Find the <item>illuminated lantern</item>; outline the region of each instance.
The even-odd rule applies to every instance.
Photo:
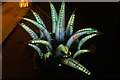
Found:
[[[28,0],[22,0],[19,2],[19,6],[22,8],[23,7],[28,7],[29,5],[27,4],[29,4]]]

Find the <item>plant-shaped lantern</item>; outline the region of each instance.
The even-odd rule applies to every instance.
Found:
[[[53,59],[54,57],[56,61],[58,58],[59,64],[63,64],[74,68],[79,70],[89,75],[92,73],[88,70],[81,64],[76,60],[75,59],[77,56],[83,53],[90,52],[90,50],[85,49],[81,49],[81,47],[86,41],[95,36],[99,34],[99,33],[96,29],[90,28],[86,28],[76,31],[73,35],[73,29],[75,16],[75,12],[73,12],[69,20],[65,31],[65,4],[66,3],[62,2],[61,7],[59,13],[58,15],[56,11],[56,10],[53,4],[51,2],[50,5],[51,10],[52,24],[52,31],[51,33],[48,31],[46,26],[43,21],[37,13],[32,10],[31,10],[33,14],[36,19],[36,21],[35,21],[31,19],[26,18],[22,18],[22,19],[30,22],[35,25],[35,26],[39,28],[40,33],[40,37],[31,29],[26,25],[23,23],[19,23],[19,25],[23,27],[26,31],[31,36],[32,40],[29,41],[28,45],[35,49],[36,50],[38,54],[41,59],[42,60],[46,61],[52,56]],[[77,51],[73,53],[74,52],[70,51],[70,48],[73,43],[77,43],[79,45],[75,48],[77,48]],[[40,45],[45,45],[46,47],[47,53],[43,53],[41,49]],[[79,40],[79,37],[83,36],[83,35],[87,36]],[[54,42],[54,46],[53,44]]]

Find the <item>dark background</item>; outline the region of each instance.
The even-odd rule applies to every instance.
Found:
[[[118,47],[119,49],[118,42],[119,37],[118,18],[118,12],[119,8],[118,7],[119,3],[91,3],[93,2],[87,3],[82,3],[77,2],[73,3],[66,3],[66,24],[69,19],[70,16],[74,10],[76,10],[75,15],[76,13],[74,31],[84,28],[89,27],[95,28],[96,29],[103,33],[103,34],[94,38],[93,38],[86,43],[85,44],[83,48],[91,49],[95,49],[94,53],[90,53],[82,55],[79,58],[79,62],[85,66],[86,68],[92,72],[92,73],[91,77],[81,72],[69,67],[65,66],[53,68],[49,67],[52,65],[47,65],[47,67],[42,65],[39,71],[34,68],[33,56],[34,50],[24,43],[31,39],[30,38],[26,32],[18,25],[12,32],[9,36],[3,43],[2,50],[4,51],[2,52],[3,58],[3,69],[2,76],[3,74],[3,79],[37,79],[39,78],[43,80],[58,79],[70,79],[91,80],[95,80],[102,79],[100,80],[107,79],[118,79],[119,77],[119,60]],[[32,9],[38,13],[41,17],[49,30],[50,32],[51,28],[51,19],[44,14],[44,12],[48,15],[50,16],[50,12],[49,3],[32,3]],[[37,28],[33,25],[32,24],[22,20],[21,22],[24,22],[37,32]],[[26,16],[24,17],[35,19],[32,14],[30,10]],[[57,10],[58,13],[60,6],[60,4],[62,3],[54,3],[55,6]]]

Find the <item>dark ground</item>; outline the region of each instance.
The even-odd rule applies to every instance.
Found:
[[[115,80],[119,78],[119,73],[118,69],[119,69],[118,63],[119,65],[118,45],[117,47],[119,37],[118,26],[118,6],[119,3],[80,3],[76,2],[78,3],[66,3],[66,23],[74,9],[76,10],[75,26],[75,31],[82,28],[88,27],[92,27],[98,30],[104,34],[96,37],[87,42],[86,46],[89,46],[86,48],[91,48],[92,46],[96,48],[96,52],[87,54],[81,55],[79,60],[83,65],[87,67],[87,69],[91,71],[93,75],[89,76],[81,72],[71,68],[65,66],[63,67],[51,68],[50,69],[48,65],[47,68],[43,66],[41,67],[40,72],[34,69],[33,60],[33,56],[34,50],[24,43],[31,39],[30,38],[26,32],[18,25],[9,36],[3,43],[2,49],[3,51],[3,69],[2,76],[3,74],[3,79],[35,79],[39,78],[43,80],[60,79],[70,79],[89,80],[96,80],[100,79],[102,80],[106,79],[106,80],[110,79],[114,79]],[[47,27],[50,31],[51,27],[51,20],[36,6],[38,6],[43,10],[50,16],[50,12],[49,3],[33,3],[32,8],[32,9],[38,13],[46,24]],[[27,24],[35,30],[36,28],[31,24],[27,22],[22,20],[21,22],[23,22]],[[55,7],[56,7],[58,12],[60,7],[60,3],[55,3]],[[29,13],[25,16],[34,19],[32,13],[28,12]]]

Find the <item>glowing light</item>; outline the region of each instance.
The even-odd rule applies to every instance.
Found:
[[[22,8],[23,7],[28,7],[29,5],[27,4],[29,4],[28,0],[22,0],[19,2],[19,6]]]

